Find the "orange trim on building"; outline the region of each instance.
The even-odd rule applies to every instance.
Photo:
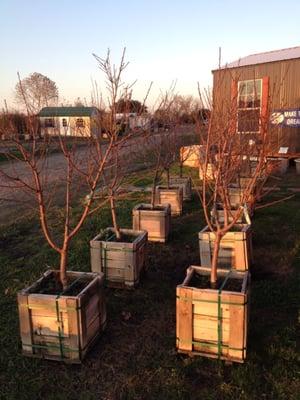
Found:
[[[267,76],[262,78],[262,90],[261,109],[261,133],[267,127],[268,121],[268,106],[269,100],[268,102],[269,96],[269,77]]]
[[[234,133],[236,132],[237,122],[237,110],[238,90],[238,81],[234,79],[232,79],[231,86],[231,113],[232,115],[230,117],[231,121],[230,122],[230,133]]]

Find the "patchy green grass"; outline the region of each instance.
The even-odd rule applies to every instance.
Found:
[[[296,330],[299,283],[297,269],[300,263],[300,197],[298,193],[293,199],[256,212],[253,223],[254,254],[255,260],[252,270],[250,325],[247,362],[242,365],[227,365],[223,362],[198,357],[192,358],[176,354],[175,345],[175,286],[182,281],[187,265],[199,263],[198,232],[205,224],[197,196],[184,205],[184,215],[172,220],[172,234],[168,244],[149,244],[149,269],[139,287],[133,291],[107,289],[108,323],[106,331],[81,366],[72,366],[59,363],[28,358],[21,356],[16,299],[17,291],[34,281],[48,267],[57,265],[57,256],[47,245],[42,238],[37,218],[33,216],[22,221],[1,227],[0,238],[1,245],[0,264],[1,275],[0,288],[0,399],[82,399],[86,400],[103,399],[148,399],[177,400],[202,399],[254,400],[269,399],[296,400],[300,389],[297,371]],[[106,208],[85,223],[84,228],[73,241],[70,253],[69,264],[74,270],[90,271],[89,242],[102,228],[111,225],[110,211]],[[144,194],[135,194],[118,203],[118,214],[121,227],[131,227],[131,208],[137,203],[145,200]],[[144,172],[134,178],[144,183],[147,177]],[[286,179],[295,179],[288,175]]]

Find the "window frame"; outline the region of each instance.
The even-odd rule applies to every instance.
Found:
[[[77,117],[76,120],[76,128],[85,128],[85,120],[81,117]]]
[[[47,117],[46,119],[45,117],[44,123],[44,127],[47,128],[55,128],[55,121],[53,117]]]
[[[240,134],[256,134],[260,132],[261,121],[260,119],[262,108],[263,83],[263,78],[258,78],[260,79],[250,79],[238,81],[237,94],[237,113],[236,128],[236,132]],[[254,88],[256,86],[256,82],[260,82],[260,91],[259,96],[257,95],[259,99],[259,107],[255,106],[251,107],[241,107],[239,106],[241,93],[240,86],[245,83],[248,84],[246,83],[251,82],[254,84]],[[240,131],[239,128],[239,112],[242,111],[253,111],[258,109],[259,113],[258,130],[256,131],[250,130],[252,131]],[[248,98],[246,97],[251,95],[246,93],[247,94],[242,96],[247,99]],[[254,97],[252,101],[253,101],[253,104],[257,99]],[[254,90],[254,94],[255,96],[255,92]]]

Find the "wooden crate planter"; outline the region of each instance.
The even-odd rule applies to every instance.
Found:
[[[120,229],[121,235],[132,236],[135,238],[132,242],[118,241],[115,240],[114,228],[107,228],[90,241],[91,267],[93,272],[100,272],[104,274],[107,285],[111,287],[125,287],[130,288],[134,287],[139,283],[141,271],[144,269],[146,262],[148,235],[146,231],[127,229]]]
[[[189,177],[171,177],[170,179],[170,183],[172,186],[176,186],[178,185],[182,186],[183,192],[183,200],[191,200],[192,192],[192,185],[191,178]]]
[[[268,171],[272,174],[279,174],[281,175],[286,173],[288,169],[289,163],[289,162],[288,158],[278,157],[267,157],[267,167]]]
[[[161,205],[156,205],[154,210],[150,204],[140,204],[135,206],[132,212],[133,222],[133,230],[143,230],[148,232],[148,241],[160,242],[165,243],[167,240],[170,232],[171,222],[171,208],[169,204]]]
[[[224,223],[224,209],[220,206],[219,205],[215,211],[216,212],[211,211],[211,217],[213,221],[216,219],[220,222],[218,223]],[[247,209],[245,207],[240,216],[235,223],[240,224],[251,224],[251,220]],[[233,209],[228,210],[228,220],[230,223],[233,219],[233,217],[237,211],[237,208]]]
[[[103,274],[72,272],[67,273],[68,278],[74,281],[83,280],[87,282],[85,286],[78,295],[73,296],[62,293],[57,295],[39,293],[39,288],[48,280],[59,275],[59,271],[49,270],[34,284],[18,293],[18,303],[20,327],[23,355],[73,363],[80,363],[88,351],[97,339],[105,327],[106,323],[106,308],[104,296],[104,278]]]
[[[235,224],[233,230],[226,233],[221,240],[218,261],[218,267],[230,269],[233,268],[237,270],[244,271],[249,269],[252,261],[252,232],[251,225],[247,224]],[[214,233],[209,230],[208,226],[207,226],[199,232],[199,239],[200,257],[201,265],[211,267],[211,263],[215,239]]]
[[[242,204],[244,188],[239,187],[232,184],[228,189],[229,201],[232,208],[236,208],[243,204]],[[250,214],[252,216],[254,212],[255,204],[255,194],[253,193],[248,196],[248,200],[246,204]]]
[[[170,204],[171,208],[171,215],[174,216],[178,216],[182,214],[183,202],[183,191],[182,187],[178,186],[170,186],[169,188],[162,186],[157,186],[156,188],[155,203],[156,205],[165,204]]]
[[[248,272],[240,272],[234,271],[218,270],[218,277],[222,277],[224,288],[212,289],[204,289],[197,287],[196,281],[210,274],[210,269],[205,267],[200,267],[192,266],[188,268],[186,277],[182,285],[177,286],[176,293],[176,326],[177,348],[178,352],[215,358],[242,363],[246,357],[248,317],[248,290],[250,277]],[[226,285],[230,284],[231,278],[237,281],[239,287],[238,291],[227,290]]]
[[[186,166],[197,168],[199,167],[199,163],[201,150],[201,146],[199,145],[193,145],[191,146],[185,146],[180,148],[180,160],[183,161],[183,165]]]
[[[199,167],[199,179],[202,180],[203,180],[204,176],[206,175],[206,179],[209,180],[213,180],[214,178],[214,165],[209,163],[208,162],[206,169],[206,174],[204,172],[204,165],[200,166]]]

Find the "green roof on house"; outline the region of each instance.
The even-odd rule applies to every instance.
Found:
[[[39,113],[40,118],[41,117],[81,117],[90,116],[100,111],[95,107],[43,107]]]

